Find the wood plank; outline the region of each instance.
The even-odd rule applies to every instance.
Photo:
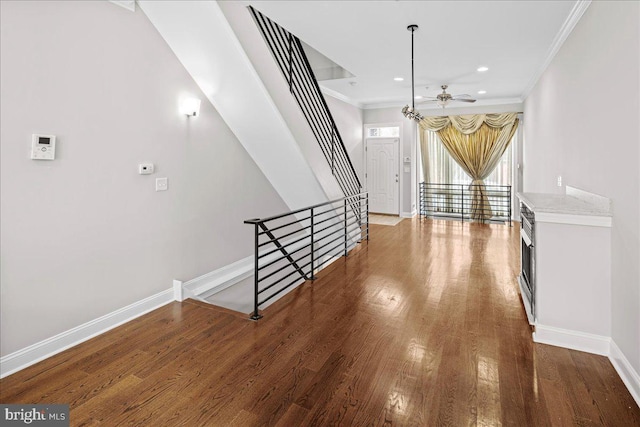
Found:
[[[487,426],[510,425],[598,425],[625,426],[640,425],[640,411],[607,358],[533,343],[517,288],[519,238],[518,227],[412,219],[392,227],[371,225],[371,241],[320,273],[314,284],[305,284],[267,308],[261,321],[252,323],[244,315],[191,300],[168,305],[0,381],[0,402],[70,403],[72,426],[109,425],[160,425],[183,426],[216,425],[270,426],[321,425],[470,425]]]

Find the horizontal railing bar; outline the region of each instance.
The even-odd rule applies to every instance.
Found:
[[[293,285],[300,279],[297,279],[275,292],[271,295],[263,300],[258,302],[259,306],[265,303]]]
[[[286,260],[286,257],[282,256],[280,257],[260,266],[259,265],[258,271],[263,270],[263,269],[273,265],[281,261]],[[294,253],[298,252],[303,249],[307,248],[311,246],[311,243],[310,243],[290,253]],[[294,268],[296,267],[291,266]]]
[[[280,257],[276,259],[275,259],[264,264],[259,267],[259,270],[262,270],[275,264],[279,261],[286,259],[286,257]],[[309,248],[312,244],[310,242],[289,253],[291,256],[291,254],[295,254],[301,251],[301,250]],[[299,261],[300,259],[304,259],[308,254],[304,253],[306,254],[303,255],[299,258],[295,259],[295,262]]]
[[[259,247],[266,246],[264,245],[270,244],[285,238],[305,231],[305,230],[309,230],[311,227],[310,225],[286,234],[278,236],[274,239],[266,240],[259,244]],[[309,236],[309,234],[305,233],[305,236]],[[272,231],[274,230],[269,230]]]
[[[336,230],[321,237],[316,240],[317,241],[318,241],[326,237],[337,233],[341,233],[344,234],[343,232],[345,227],[345,223],[343,220],[340,224],[332,225],[330,225],[318,231],[316,234],[320,234],[321,231],[327,230],[335,226]],[[347,228],[355,224],[356,224],[361,227],[361,225],[354,215],[353,217],[348,218],[346,225]],[[356,219],[356,221],[352,221],[350,220]]]
[[[261,294],[267,291],[277,285],[281,283],[279,282],[275,282],[266,287],[257,292],[259,293],[257,294]],[[299,277],[294,279],[282,288],[282,289],[286,289],[290,286],[297,282],[299,280],[303,278]],[[269,300],[269,298],[268,298],[259,303],[260,304],[261,304]],[[273,294],[276,295],[281,291],[278,291]]]
[[[293,270],[288,274],[280,278],[272,284],[265,288],[261,290],[259,290],[259,294],[267,290],[271,287],[281,282],[285,279],[289,277],[293,274],[300,272],[297,270]],[[300,271],[303,271],[303,269],[311,264],[310,260],[308,263],[302,266],[300,266]],[[260,282],[265,279],[269,277],[268,276],[264,276],[263,278],[258,280],[258,282]]]
[[[285,248],[287,248],[291,245],[299,242],[306,239],[310,239],[310,235],[306,235],[299,239],[288,243],[280,248],[276,248],[270,251],[266,252],[258,256],[259,260],[260,259],[273,253],[278,252]],[[301,249],[305,247],[303,246],[300,248],[298,248],[288,253],[290,254],[298,252]]]
[[[323,243],[324,246],[320,246],[319,249],[338,240],[339,239],[341,239],[342,242],[344,242],[344,233],[343,233],[336,238],[330,241]],[[317,241],[319,241],[325,239],[325,237],[332,237],[332,235],[328,236],[327,236],[317,239]],[[355,231],[355,227],[354,229],[348,230],[348,234]]]
[[[342,256],[342,255],[344,251],[344,244],[340,243],[322,254],[317,256],[314,260],[315,261],[316,261],[325,256],[329,254],[333,251],[337,249],[338,249],[335,254],[331,254],[335,256],[338,255]],[[353,249],[357,244],[358,243],[349,243],[347,248],[349,249]],[[328,260],[324,260],[326,261],[319,264],[319,266],[323,265]]]
[[[270,217],[259,219],[252,219],[243,221],[246,224],[258,224],[263,223],[291,215],[294,215],[303,211],[313,209],[342,201],[352,199],[355,197],[363,195],[367,193],[358,193],[360,194],[353,195],[338,199],[326,202],[295,210],[284,214],[276,215]]]
[[[274,227],[268,227],[270,232],[276,231],[280,229],[285,228],[310,219],[311,217],[312,216],[308,216],[308,217],[297,219],[289,223],[284,224]],[[266,231],[263,231],[259,233],[259,235],[263,235],[267,233]]]

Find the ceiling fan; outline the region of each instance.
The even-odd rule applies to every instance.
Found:
[[[451,102],[459,101],[471,103],[476,102],[476,99],[471,98],[469,94],[452,95],[446,92],[448,85],[441,85],[442,92],[435,97],[419,102],[419,104],[424,103],[431,102],[435,102],[443,108]]]

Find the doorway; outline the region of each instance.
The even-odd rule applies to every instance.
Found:
[[[378,213],[394,215],[399,215],[399,139],[397,138],[367,138],[365,142],[366,168],[366,184],[369,195],[369,211],[373,213]]]

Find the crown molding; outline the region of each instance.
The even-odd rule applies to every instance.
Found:
[[[365,109],[363,104],[348,97],[334,90],[324,87],[320,85],[321,90],[324,94],[332,97],[361,109]]]
[[[552,43],[547,53],[545,60],[539,69],[535,72],[522,94],[521,97],[524,101],[529,96],[540,78],[575,27],[591,3],[591,0],[578,0],[569,14]]]
[[[482,109],[488,106],[495,106],[513,104],[522,104],[523,100],[516,97],[514,98],[505,98],[485,99],[479,100],[479,103],[472,105],[460,103],[443,109],[435,103],[425,105],[425,104],[416,106],[419,111],[446,111],[464,109],[466,110],[471,109]],[[364,104],[363,108],[364,110],[389,108],[401,108],[407,104],[396,101],[392,102],[387,102]]]

